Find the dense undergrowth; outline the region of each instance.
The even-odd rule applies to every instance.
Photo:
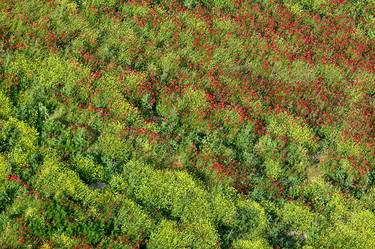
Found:
[[[236,249],[289,248],[375,248],[374,129],[374,5],[372,1],[327,0],[203,1],[187,0],[182,1],[50,0],[3,0],[0,6],[0,248],[232,248]]]

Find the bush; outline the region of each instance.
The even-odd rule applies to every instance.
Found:
[[[295,202],[296,203],[291,202],[290,203],[286,203],[282,209],[280,210],[279,215],[280,218],[283,223],[289,225],[292,230],[307,232],[311,227],[314,219],[314,214],[310,211],[308,207],[302,204]]]
[[[117,226],[120,226],[121,232],[125,234],[131,240],[137,241],[141,241],[148,237],[150,233],[154,228],[154,224],[153,220],[149,216],[141,207],[131,200],[126,199],[121,202],[120,206],[120,210],[118,212],[116,222],[115,220]]]
[[[13,107],[11,102],[9,98],[3,93],[0,90],[0,119],[8,119],[10,116],[12,112]]]
[[[249,239],[254,238],[258,236],[262,236],[265,232],[267,225],[267,221],[264,209],[257,203],[253,201],[247,200],[239,200],[237,204],[237,213],[236,222],[234,225],[234,233],[235,239]]]
[[[152,231],[147,247],[151,249],[165,249],[184,248],[188,248],[187,244],[185,240],[182,236],[180,231],[176,223],[172,221],[164,220],[163,219],[158,225],[155,230]]]
[[[270,249],[272,248],[264,238],[256,238],[252,240],[237,240],[233,242],[232,247],[234,249],[251,249],[255,248],[260,249]]]
[[[215,228],[213,225],[207,222],[201,222],[203,221],[199,222],[194,222],[184,225],[183,234],[183,238],[186,243],[188,248],[201,249],[220,248],[219,245],[219,237]]]
[[[7,155],[10,160],[10,162],[16,164],[19,168],[19,166],[23,167],[27,166],[30,159],[33,154],[37,152],[37,139],[38,133],[34,128],[30,127],[25,123],[21,121],[14,118],[11,118],[3,124],[0,128],[1,133],[0,138],[0,150],[7,153]]]
[[[72,160],[72,169],[77,172],[79,173],[79,174],[85,182],[89,183],[96,182],[100,182],[105,180],[105,172],[102,166],[96,164],[89,158],[81,156],[78,156]]]

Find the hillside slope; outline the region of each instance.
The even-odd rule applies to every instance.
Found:
[[[200,0],[160,1],[76,0],[0,0],[0,248],[232,248],[236,249],[289,248],[349,248],[368,249],[375,248],[374,93],[375,85],[374,58],[374,3],[362,0],[274,0],[260,1]]]

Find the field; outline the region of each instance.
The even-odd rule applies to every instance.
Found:
[[[375,111],[375,2],[362,0],[164,0],[154,1],[86,0],[1,0],[0,5],[0,248],[93,248],[118,249],[129,248],[172,249],[186,248],[263,249],[300,248],[375,249]]]

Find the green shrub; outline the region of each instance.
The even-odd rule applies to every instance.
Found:
[[[342,219],[336,220],[332,227],[331,226],[323,237],[321,242],[322,246],[327,247],[336,246],[340,248],[370,248],[374,247],[375,243],[373,239],[375,235],[375,217],[373,213],[367,210],[353,212],[349,215],[345,215],[346,217]]]
[[[128,144],[118,136],[114,134],[106,133],[102,133],[99,138],[97,142],[98,150],[104,155],[110,158],[118,160],[122,160],[126,159],[130,151],[130,145]]]
[[[302,204],[295,202],[289,202],[284,205],[284,206],[280,211],[279,215],[282,222],[290,226],[291,229],[301,231],[307,231],[311,228],[313,220],[314,220],[314,214],[310,211],[308,207]]]
[[[102,166],[96,164],[89,158],[81,156],[77,156],[79,157],[74,158],[72,162],[72,169],[77,172],[79,173],[79,174],[83,179],[84,180],[89,183],[93,182],[97,182],[104,181],[105,179],[105,172]]]
[[[232,247],[234,249],[253,249],[257,248],[258,249],[269,249],[273,248],[269,245],[267,240],[263,238],[254,238],[256,239],[248,240],[237,240],[233,242]]]
[[[262,236],[264,233],[267,226],[267,221],[264,209],[257,203],[253,201],[249,200],[239,200],[237,204],[237,215],[234,227],[234,235],[236,239],[249,239],[254,238],[258,236]]]
[[[152,231],[147,247],[151,249],[165,249],[184,248],[188,248],[187,244],[180,231],[176,223],[172,221],[164,220],[156,227],[156,229]]]
[[[7,162],[6,157],[1,154],[0,155],[0,182],[3,182],[8,175],[9,173],[8,163]]]
[[[120,206],[121,206],[119,211],[117,215],[116,224],[121,227],[121,232],[127,235],[131,240],[140,241],[146,238],[154,228],[153,220],[149,216],[141,207],[131,200],[126,199],[121,202]]]
[[[183,238],[186,243],[188,248],[200,249],[200,248],[204,249],[219,248],[219,237],[215,228],[212,224],[205,222],[195,222],[188,224],[184,225],[183,234]]]
[[[30,127],[25,123],[12,117],[7,121],[1,125],[0,122],[0,132],[1,130],[0,139],[0,146],[1,150],[7,152],[7,155],[11,162],[19,166],[23,167],[28,165],[28,162],[33,154],[37,152],[37,138],[38,134],[35,128]]]
[[[232,200],[223,194],[223,193],[218,192],[216,193],[211,193],[210,195],[212,199],[212,205],[214,209],[216,220],[218,224],[222,224],[227,226],[231,226],[234,224],[236,217],[237,213],[236,212],[236,207]]]
[[[10,116],[12,112],[13,107],[11,102],[10,100],[4,93],[0,92],[0,119],[8,119]]]

